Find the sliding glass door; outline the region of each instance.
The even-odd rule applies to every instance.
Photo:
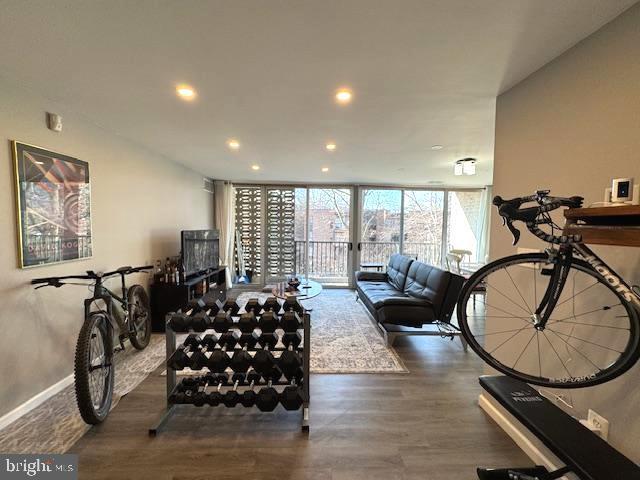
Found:
[[[307,273],[310,279],[315,280],[326,285],[348,286],[350,277],[352,244],[351,239],[351,201],[352,193],[350,188],[309,188],[307,199],[307,232],[306,245]]]
[[[400,252],[401,234],[402,191],[395,189],[362,189],[361,194],[360,239],[358,246],[360,261],[360,268],[384,271],[389,258],[392,254]]]

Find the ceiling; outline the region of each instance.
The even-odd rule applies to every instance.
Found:
[[[0,75],[62,105],[113,132],[211,177],[242,181],[247,180],[472,185],[491,184],[492,175],[495,96],[504,91],[624,11],[637,0],[252,0],[219,1],[115,0],[102,1],[0,0]],[[453,161],[469,156],[478,158],[477,176],[454,177]],[[186,82],[197,89],[198,97],[190,103],[175,97],[175,85]],[[348,86],[355,92],[352,104],[339,107],[332,97],[339,86]],[[238,152],[230,151],[224,142],[232,136],[242,143]],[[327,139],[337,143],[334,153],[324,150]],[[445,146],[440,151],[430,149],[436,143]]]

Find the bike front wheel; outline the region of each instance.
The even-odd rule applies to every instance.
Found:
[[[487,363],[498,371],[531,384],[560,388],[575,388],[592,386],[614,379],[630,368],[640,357],[640,328],[637,312],[631,304],[584,261],[573,258],[563,290],[547,324],[541,329],[535,314],[551,280],[554,267],[547,254],[531,253],[507,257],[488,264],[471,276],[462,289],[457,306],[459,326],[470,347]]]
[[[129,318],[130,326],[130,340],[135,349],[142,350],[148,346],[151,335],[151,316],[148,296],[144,288],[140,285],[134,285],[128,291]]]
[[[83,420],[89,424],[98,424],[105,420],[111,407],[114,382],[113,347],[111,329],[107,316],[100,312],[92,312],[85,321],[79,335],[76,349],[74,371],[77,404]]]

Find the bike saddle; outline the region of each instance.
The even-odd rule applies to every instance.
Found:
[[[120,272],[127,272],[133,268],[130,266],[122,266],[115,271]]]

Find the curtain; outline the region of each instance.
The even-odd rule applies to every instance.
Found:
[[[235,268],[234,263],[235,225],[235,190],[232,183],[221,181],[214,181],[214,188],[215,216],[215,225],[219,232],[220,246],[220,259],[222,264],[227,266],[226,271],[226,282],[227,288],[231,288],[232,284],[233,272]]]
[[[483,191],[481,201],[481,212],[479,226],[479,234],[477,237],[477,260],[480,262],[488,262],[489,246],[490,218],[492,202],[491,204],[492,196],[492,186],[487,186]]]

